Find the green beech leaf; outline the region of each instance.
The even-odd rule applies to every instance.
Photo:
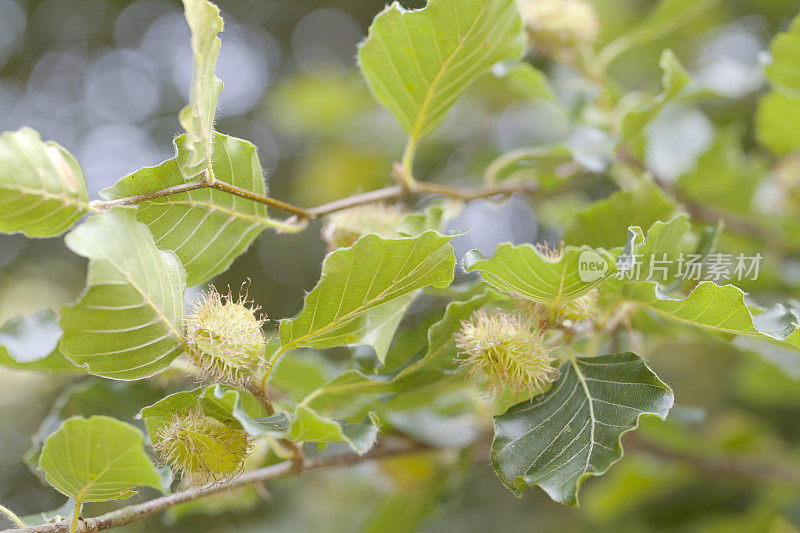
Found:
[[[289,429],[288,418],[283,414],[268,416],[255,398],[250,394],[225,385],[210,385],[190,391],[174,393],[151,405],[140,410],[151,439],[154,443],[158,442],[158,430],[170,424],[175,414],[184,411],[199,409],[206,415],[223,423],[248,432],[252,436],[257,438],[264,435],[281,436]]]
[[[218,7],[206,0],[183,0],[186,19],[191,31],[191,41],[194,58],[193,71],[190,94],[190,104],[180,111],[180,124],[187,133],[188,139],[187,146],[188,158],[182,162],[181,168],[188,179],[196,175],[210,164],[213,149],[212,144],[213,127],[218,99],[223,85],[214,73],[221,42],[217,35],[223,30],[223,23]]]
[[[767,310],[748,303],[746,293],[734,285],[719,285],[711,281],[700,282],[687,296],[674,296],[666,293],[662,285],[654,281],[622,280],[613,279],[603,289],[616,292],[618,296],[635,303],[668,319],[721,333],[738,335],[782,342],[800,349],[800,310],[791,305],[777,304]],[[649,229],[646,239],[636,247],[636,253],[645,258],[652,254],[660,258],[663,254],[674,255],[689,227],[688,216],[682,215],[666,223],[658,222]]]
[[[0,329],[0,365],[19,370],[27,370],[44,372],[65,373],[84,372],[82,368],[77,366],[67,359],[57,348],[62,332],[58,325],[56,316],[51,310],[45,310],[26,317],[16,317],[5,324]]]
[[[572,506],[578,505],[578,489],[586,477],[604,474],[622,455],[621,434],[636,428],[640,416],[650,414],[665,418],[673,403],[673,393],[648,367],[640,356],[633,353],[621,353],[592,358],[576,358],[562,365],[562,375],[545,394],[513,406],[505,413],[495,417],[495,435],[491,449],[491,458],[495,471],[506,486],[519,496],[526,487],[538,485],[554,500]]]
[[[27,527],[31,527],[46,524],[50,522],[65,520],[69,520],[70,519],[75,506],[75,500],[72,498],[67,498],[64,504],[56,509],[37,513],[21,517],[21,519]]]
[[[337,420],[323,416],[305,405],[298,405],[294,413],[291,428],[286,437],[294,442],[337,442],[348,443],[358,454],[364,454],[371,448],[377,438],[378,428],[378,421],[376,416],[371,413],[359,424],[354,424],[341,420]]]
[[[415,143],[440,125],[455,101],[473,82],[498,62],[518,58],[524,50],[525,38],[515,0],[429,0],[426,8],[415,11],[407,11],[396,1],[377,16],[370,28],[369,35],[359,48],[359,63],[373,95],[383,105],[392,112]]]
[[[513,245],[508,242],[498,245],[492,258],[487,258],[477,250],[471,250],[464,256],[464,267],[467,272],[479,271],[484,281],[501,291],[523,297],[533,301],[548,304],[555,304],[576,299],[584,295],[597,286],[616,270],[614,253],[598,248],[567,246],[558,259],[548,258],[534,246],[530,244]],[[605,268],[598,271],[598,277],[584,281],[578,265],[590,257],[592,262],[605,263]]]
[[[298,402],[330,381],[337,375],[337,370],[321,352],[314,350],[299,349],[292,353],[291,357],[283,358],[270,375],[270,386],[284,393],[291,401]]]
[[[374,394],[388,394],[393,392],[393,388],[385,377],[378,375],[368,375],[354,369],[349,369],[332,380],[314,390],[303,399],[302,404],[313,408],[318,411],[328,408],[335,404],[341,404],[349,402],[355,395]]]
[[[137,212],[137,219],[148,226],[159,248],[174,251],[186,269],[188,285],[201,284],[227,270],[231,263],[246,250],[265,227],[279,225],[268,217],[266,206],[216,189],[204,188],[143,202]],[[212,162],[216,179],[261,195],[267,193],[256,148],[249,142],[214,132],[214,148]],[[144,168],[120,180],[116,185],[101,192],[108,199],[123,198],[187,183],[179,169],[181,162],[189,157],[187,136],[180,136],[175,141],[177,156],[157,166]]]
[[[675,204],[665,196],[662,190],[650,180],[641,180],[633,189],[617,191],[604,200],[592,203],[579,213],[569,225],[563,238],[567,244],[584,245],[609,248],[615,246],[627,233],[628,227],[633,225],[647,227],[660,220],[671,218],[676,208]]]
[[[373,348],[379,361],[384,363],[392,340],[399,325],[404,317],[416,294],[411,293],[382,304],[366,313],[363,334],[357,339],[350,343],[351,346],[360,345],[367,345]]]
[[[421,371],[433,369],[450,369],[455,365],[454,356],[455,350],[454,335],[460,330],[462,321],[467,320],[473,313],[501,295],[493,291],[486,290],[484,292],[464,301],[456,301],[448,303],[443,317],[432,325],[427,332],[428,343],[426,348],[419,357],[397,373],[392,379],[397,382]]]
[[[306,297],[304,308],[297,317],[281,321],[279,332],[283,351],[303,346],[321,348],[354,344],[362,341],[369,331],[370,323],[378,307],[404,296],[420,288],[432,285],[443,289],[453,281],[455,258],[449,237],[430,231],[415,238],[385,239],[373,234],[366,235],[351,247],[338,250],[327,256],[323,265],[320,281]]]
[[[759,143],[779,156],[787,155],[796,150],[800,149],[800,129],[794,126],[800,122],[800,98],[789,96],[776,92],[772,92],[760,98],[755,120],[756,136]]]
[[[79,302],[62,309],[60,324],[64,332],[59,348],[64,355],[78,365],[84,365],[90,373],[114,379],[138,379],[153,375],[166,369],[183,350],[182,336],[183,298],[185,279],[183,268],[174,253],[158,250],[147,227],[137,222],[135,208],[115,207],[101,215],[90,218],[66,237],[68,248],[90,260],[86,289]]]
[[[14,132],[5,132],[0,135],[0,232],[7,233],[21,232],[29,237],[50,237],[59,235],[68,229],[79,218],[88,211],[88,194],[82,170],[72,155],[59,145],[51,141],[44,142],[36,131],[27,127]]]
[[[778,34],[771,44],[770,49],[772,56],[772,63],[766,67],[767,78],[779,89],[800,96],[800,16],[796,16],[787,31]]]
[[[644,282],[624,284],[619,291],[622,296],[669,319],[718,332],[760,338],[788,343],[796,348],[800,348],[800,310],[781,304],[765,309],[749,305],[746,300],[746,293],[734,285],[718,285],[711,281],[701,282],[687,297],[672,297],[664,293],[656,282],[644,281]]]
[[[160,476],[143,450],[143,436],[139,430],[115,419],[103,416],[94,416],[88,419],[77,417],[66,420],[60,428],[45,441],[39,464],[50,484],[59,491],[81,502],[94,502],[128,498],[136,493],[133,489],[138,486],[148,486],[161,490]]]

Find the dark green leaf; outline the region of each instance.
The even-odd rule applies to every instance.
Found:
[[[491,450],[492,465],[505,486],[519,495],[529,486],[540,485],[554,500],[573,506],[578,505],[578,489],[586,477],[604,474],[611,465],[622,457],[621,434],[636,428],[641,415],[650,414],[665,418],[673,403],[672,391],[648,367],[640,356],[632,353],[621,353],[592,358],[577,358],[563,364],[561,376],[545,394],[514,406],[504,414],[495,417],[495,436]]]

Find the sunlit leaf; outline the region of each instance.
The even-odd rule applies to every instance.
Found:
[[[378,428],[378,422],[374,414],[369,414],[360,424],[354,424],[341,420],[337,420],[323,416],[307,406],[299,405],[295,410],[290,431],[286,437],[296,442],[337,442],[348,443],[358,454],[364,454],[371,448],[377,438]]]
[[[364,338],[370,323],[370,313],[380,306],[426,286],[446,287],[452,282],[455,259],[449,237],[433,232],[426,232],[418,237],[395,239],[384,239],[373,234],[363,236],[354,246],[335,251],[326,258],[319,283],[306,297],[304,308],[295,318],[285,320],[280,323],[280,338],[284,350],[303,346],[320,348],[354,344]]]
[[[366,321],[363,334],[360,338],[349,344],[352,345],[367,345],[373,348],[379,361],[384,362],[392,340],[399,325],[405,315],[415,296],[414,292],[383,304],[366,313]]]
[[[731,334],[783,342],[800,349],[800,309],[795,308],[793,304],[778,304],[768,309],[764,309],[749,303],[745,292],[733,285],[719,285],[712,281],[701,282],[686,296],[667,294],[662,286],[655,281],[630,280],[611,280],[605,290],[614,290],[619,297],[635,303],[642,308],[650,310],[668,319],[724,334]],[[637,247],[636,253],[644,256],[668,254],[675,249],[689,226],[687,217],[683,216],[666,223],[657,223],[649,230],[645,241]]]
[[[148,226],[159,248],[174,251],[186,269],[188,285],[200,284],[225,271],[235,259],[244,252],[265,227],[276,226],[275,222],[268,218],[265,205],[215,189],[205,188],[143,202],[138,208],[137,219]],[[260,195],[267,193],[256,148],[249,142],[214,132],[214,148],[212,162],[216,179]],[[116,185],[101,192],[108,199],[124,198],[186,183],[179,169],[181,162],[189,157],[187,137],[181,136],[175,140],[177,156],[155,167],[146,167],[120,180]]]
[[[467,253],[464,259],[464,264],[466,272],[479,271],[484,281],[504,292],[522,297],[540,303],[553,304],[577,299],[596,287],[616,270],[615,257],[611,252],[598,248],[567,246],[557,258],[549,257],[531,244],[513,245],[509,243],[503,243],[498,246],[493,257],[487,258],[476,249]],[[601,265],[597,277],[583,279],[579,264],[588,258]]]
[[[391,393],[393,389],[385,377],[378,375],[367,375],[355,369],[351,369],[341,374],[329,382],[322,385],[306,396],[302,403],[319,411],[327,408],[335,404],[342,404],[359,395],[370,394],[382,394]]]
[[[59,346],[62,353],[78,365],[84,365],[93,374],[116,379],[137,379],[150,376],[166,369],[183,350],[182,331],[185,279],[183,268],[174,253],[158,250],[147,227],[135,221],[136,211],[130,208],[116,207],[101,215],[90,218],[66,237],[66,243],[74,252],[90,260],[86,291],[78,302],[62,310],[60,324],[64,332]]]
[[[72,155],[59,145],[51,141],[43,142],[36,131],[26,127],[14,132],[5,132],[0,135],[0,232],[8,233],[21,232],[30,237],[49,237],[60,235],[88,210],[88,194],[82,170]]]
[[[646,308],[654,311],[666,318],[722,333],[750,336],[780,341],[800,348],[800,311],[789,306],[778,304],[767,310],[748,305],[745,292],[733,285],[719,285],[711,281],[701,282],[687,297],[672,297],[663,293],[657,283],[647,281],[634,284],[627,284],[622,287],[620,294]]]
[[[181,169],[188,178],[196,175],[208,166],[212,155],[212,137],[214,121],[218,99],[223,85],[214,73],[221,42],[217,35],[223,30],[223,21],[219,13],[219,8],[206,0],[183,0],[186,19],[191,31],[191,39],[194,61],[190,95],[190,104],[180,111],[180,122],[188,137],[187,148],[189,157],[182,162]]]
[[[247,431],[253,438],[267,435],[278,436],[284,434],[289,426],[287,417],[282,414],[268,416],[253,396],[228,386],[218,385],[211,385],[188,391],[175,393],[166,397],[152,405],[142,408],[141,413],[151,439],[155,443],[159,442],[158,431],[170,423],[175,415],[193,410],[201,410],[204,414],[230,426]]]
[[[143,437],[140,431],[129,425],[109,417],[95,416],[88,419],[77,417],[68,419],[58,430],[45,441],[40,460],[40,468],[45,472],[48,483],[64,494],[82,502],[104,501],[127,498],[135,494],[134,487],[147,486],[161,489],[159,474],[143,450]]]
[[[554,500],[573,506],[578,505],[578,489],[586,477],[604,474],[611,465],[622,457],[621,435],[637,427],[640,416],[650,414],[665,418],[673,403],[673,393],[648,367],[640,356],[629,352],[590,358],[576,358],[562,365],[562,374],[547,393],[516,405],[503,414],[495,417],[495,436],[491,450],[491,459],[495,470],[504,484],[519,496],[526,487],[538,485]]]
[[[369,30],[369,35],[359,49],[359,60],[362,71],[375,98],[391,111],[415,142],[439,126],[458,97],[478,78],[499,61],[517,59],[524,50],[525,38],[515,0],[429,0],[427,7],[416,11],[408,11],[395,1],[377,16]]]
[[[563,241],[569,244],[611,248],[618,245],[627,236],[627,228],[633,225],[649,227],[657,221],[671,218],[675,210],[675,205],[656,184],[649,180],[643,180],[632,189],[617,191],[604,200],[594,202],[577,214],[563,236]]]

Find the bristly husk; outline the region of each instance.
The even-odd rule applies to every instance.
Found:
[[[266,342],[262,329],[265,319],[255,315],[259,309],[247,301],[246,294],[241,294],[235,301],[230,291],[225,295],[221,295],[212,286],[208,294],[203,294],[185,320],[187,345],[190,358],[200,370],[204,378],[239,385],[245,384],[255,377],[264,357]]]
[[[456,335],[456,343],[463,357],[459,360],[469,379],[476,388],[495,396],[506,391],[517,393],[525,392],[531,395],[541,391],[558,377],[558,370],[554,365],[555,359],[550,357],[551,348],[546,346],[544,340],[544,332],[532,317],[500,311],[488,312],[480,309],[468,320],[462,321],[462,328]]]

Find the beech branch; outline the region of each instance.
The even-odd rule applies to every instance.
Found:
[[[306,460],[299,469],[294,461],[290,460],[245,473],[230,482],[209,487],[182,491],[110,512],[97,517],[79,520],[77,531],[81,533],[95,532],[123,526],[137,521],[180,504],[255,484],[295,475],[300,473],[352,465],[363,462],[398,456],[411,455],[426,452],[433,449],[423,444],[410,442],[400,446],[390,447],[386,446],[377,448],[363,456],[352,453]],[[69,519],[22,529],[9,529],[0,533],[68,533],[70,525]]]
[[[413,182],[409,184],[392,186],[355,195],[311,208],[304,208],[267,196],[263,195],[208,177],[204,173],[196,180],[187,183],[133,196],[106,201],[98,200],[90,202],[89,207],[94,211],[99,212],[114,206],[133,205],[156,199],[184,193],[203,188],[212,188],[262,204],[286,212],[299,221],[310,221],[335,212],[362,205],[397,199],[419,194],[430,194],[444,196],[465,201],[470,201],[482,198],[507,197],[517,193],[533,193],[539,189],[538,184],[532,182],[505,184],[500,186],[478,187],[457,187],[429,182]]]

